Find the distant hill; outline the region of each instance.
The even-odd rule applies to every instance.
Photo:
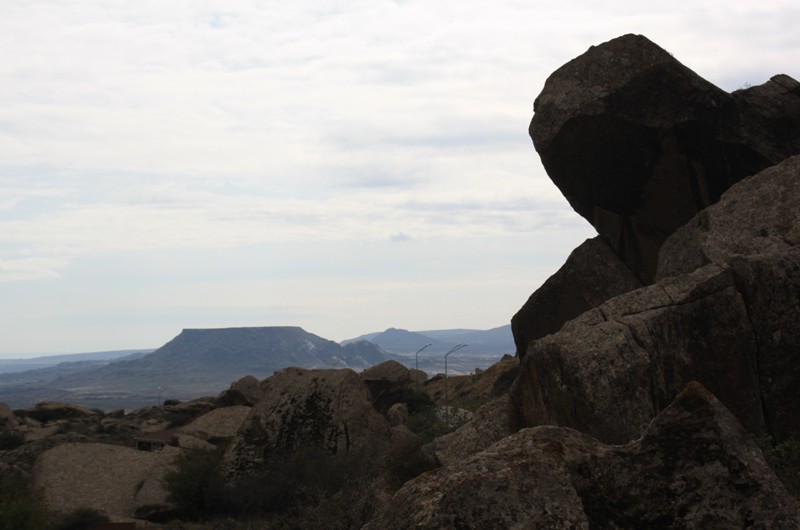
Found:
[[[396,354],[403,354],[414,353],[426,344],[432,345],[425,349],[425,354],[444,353],[457,344],[468,344],[461,355],[515,353],[515,347],[510,325],[506,325],[488,330],[460,329],[417,331],[411,331],[395,328],[390,328],[382,332],[371,333],[360,336],[354,339],[344,340],[341,344],[346,344],[358,340],[366,340],[379,346],[386,352]]]
[[[151,353],[155,348],[144,348],[142,349],[135,349],[108,351],[85,353],[52,355],[29,358],[5,359],[0,359],[0,374],[47,368],[55,366],[62,363],[68,363],[88,361],[97,362],[109,362],[113,360],[117,360],[130,355]]]
[[[159,349],[138,359],[116,361],[78,373],[42,374],[42,378],[32,381],[23,372],[18,374],[19,384],[0,382],[0,402],[8,402],[13,407],[26,406],[42,399],[38,396],[59,396],[60,400],[103,408],[143,406],[168,398],[186,399],[214,394],[228,387],[230,383],[248,374],[262,379],[287,366],[312,368],[327,367],[362,369],[386,359],[385,353],[375,344],[364,342],[343,346],[307,332],[298,327],[250,327],[252,328],[187,329]]]

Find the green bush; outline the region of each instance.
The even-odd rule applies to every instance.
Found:
[[[768,435],[758,435],[753,438],[761,448],[767,462],[792,495],[800,499],[800,441],[793,437],[782,441],[776,441]]]
[[[0,472],[0,530],[40,530],[47,527],[48,519],[48,513],[41,498],[33,492],[26,477],[20,473],[14,472]]]
[[[177,457],[174,463],[175,469],[165,475],[164,482],[168,495],[168,500],[176,505],[178,516],[189,519],[198,519],[213,514],[222,494],[222,482],[219,469],[225,447],[221,446],[211,450],[188,450]]]

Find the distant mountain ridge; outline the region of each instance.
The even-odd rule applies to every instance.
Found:
[[[361,340],[365,340],[377,345],[387,353],[398,354],[414,353],[427,344],[432,344],[424,351],[429,354],[446,352],[457,344],[469,344],[464,353],[471,354],[497,354],[514,353],[515,347],[510,324],[487,330],[461,329],[417,331],[411,331],[395,328],[390,328],[382,332],[370,333],[355,338],[342,341],[342,345]]]
[[[199,396],[216,394],[247,374],[262,379],[281,369],[291,366],[307,368],[351,368],[358,371],[392,358],[410,367],[416,366],[432,375],[445,371],[443,353],[459,343],[470,345],[449,359],[449,373],[469,373],[475,369],[488,367],[505,353],[514,352],[510,326],[483,331],[463,329],[414,332],[393,328],[377,334],[370,334],[338,344],[293,326],[186,329],[164,345],[148,354],[108,360],[97,359],[97,353],[65,357],[86,360],[49,365],[44,368],[0,375],[0,401],[15,407],[29,406],[43,400],[56,400],[105,409],[138,407],[155,404],[166,399],[191,399]],[[428,342],[432,344],[418,357],[413,354]]]
[[[89,361],[94,362],[110,362],[127,356],[139,354],[146,354],[155,351],[155,348],[142,348],[140,349],[133,349],[106,351],[86,353],[46,355],[28,358],[22,358],[0,359],[0,374],[2,374],[53,367],[62,363],[72,363]]]
[[[203,329],[186,329],[173,339],[153,352],[137,359],[119,361],[76,373],[73,366],[65,366],[62,373],[50,370],[43,379],[18,385],[0,383],[0,401],[11,402],[12,406],[23,406],[23,402],[38,401],[40,395],[59,395],[61,400],[108,408],[108,403],[118,402],[130,406],[153,403],[163,397],[185,399],[218,393],[239,378],[249,374],[261,379],[287,366],[314,368],[332,367],[362,369],[387,359],[385,353],[375,344],[362,341],[343,346],[305,331],[299,326]]]

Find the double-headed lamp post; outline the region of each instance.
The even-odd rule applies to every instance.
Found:
[[[445,361],[445,421],[449,426],[449,408],[448,385],[448,380],[447,359],[449,355],[467,346],[467,344],[458,344],[449,351],[444,355]]]
[[[427,343],[415,353],[415,366],[416,370],[415,377],[417,383],[419,383],[419,375],[418,360],[418,356],[420,352],[421,352],[433,344],[431,343]]]

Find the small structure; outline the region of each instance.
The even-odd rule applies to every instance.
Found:
[[[147,432],[143,433],[138,436],[134,437],[137,450],[144,451],[159,451],[166,445],[170,445],[177,434],[173,428],[165,431]]]

